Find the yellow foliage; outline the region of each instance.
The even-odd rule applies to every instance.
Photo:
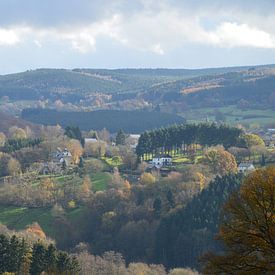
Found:
[[[142,184],[148,185],[146,184],[152,184],[156,182],[156,178],[150,173],[144,172],[141,176],[140,180]]]
[[[68,202],[68,208],[72,209],[76,207],[76,204],[74,200],[72,200]]]
[[[206,263],[204,270],[204,274],[275,274],[275,266],[274,264],[275,254],[275,172],[275,166],[262,169],[258,169],[249,175],[241,186],[239,193],[232,195],[225,208],[226,213],[228,214],[226,223],[223,224],[217,237],[224,242],[226,248],[225,252],[222,256],[209,253],[203,258]]]

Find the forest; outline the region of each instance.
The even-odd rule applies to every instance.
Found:
[[[37,270],[55,274],[96,274],[100,268],[104,270],[119,270],[118,274],[139,274],[143,269],[144,274],[178,274],[175,272],[190,272],[187,274],[196,274],[212,263],[212,258],[204,262],[204,256],[210,257],[209,250],[217,258],[223,251],[223,242],[216,240],[215,236],[220,233],[219,228],[226,220],[223,206],[235,192],[240,192],[242,184],[251,174],[239,173],[237,159],[245,159],[243,152],[256,155],[254,164],[264,156],[264,161],[257,162],[257,167],[264,169],[274,161],[275,151],[271,148],[266,148],[263,140],[257,135],[248,133],[241,129],[222,124],[205,123],[201,124],[190,124],[186,123],[144,132],[139,139],[136,152],[132,145],[136,142],[120,128],[114,136],[107,129],[82,131],[76,126],[42,126],[38,135],[29,128],[10,127],[6,135],[0,132],[0,218],[3,247],[16,260],[17,264],[0,265],[1,270],[16,272],[24,267],[30,274],[36,274]],[[151,159],[153,154],[169,152],[173,157],[172,165],[155,170],[146,159]],[[23,248],[17,253],[13,247],[15,254],[11,254],[10,245]],[[48,256],[52,259],[51,264],[44,261]],[[273,173],[270,177],[273,183]],[[193,150],[197,150],[195,156]]]
[[[102,110],[90,112],[79,112],[59,111],[47,109],[27,109],[22,111],[22,118],[34,123],[40,123],[46,125],[55,125],[60,124],[63,128],[69,125],[73,126],[77,126],[82,130],[92,130],[90,129],[99,130],[105,128],[112,133],[116,133],[119,129],[123,129],[126,133],[140,133],[150,129],[184,122],[184,118],[176,115],[156,112],[142,111],[129,111],[107,110]]]

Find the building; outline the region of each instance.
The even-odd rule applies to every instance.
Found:
[[[255,168],[253,164],[248,162],[244,163],[246,162],[243,162],[239,164],[238,168],[238,172],[241,173],[248,173],[254,170],[255,170]]]
[[[71,160],[72,156],[69,150],[66,148],[63,150],[62,151],[59,147],[56,152],[53,155],[53,162],[59,164],[57,163],[61,164],[65,163],[67,167],[68,166],[71,164]]]
[[[162,155],[160,156],[156,156],[153,158],[151,163],[153,167],[160,168],[164,166],[170,166],[172,163],[172,157],[169,155]]]

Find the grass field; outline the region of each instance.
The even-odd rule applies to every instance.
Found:
[[[0,206],[0,223],[6,225],[9,229],[22,230],[26,228],[26,227],[34,222],[38,222],[44,232],[49,236],[53,238],[58,238],[58,234],[61,234],[55,226],[55,220],[51,213],[51,208],[28,208],[11,206],[5,207],[7,206]],[[65,217],[70,221],[75,221],[80,215],[84,210],[84,207],[76,207],[78,208],[66,210]]]
[[[219,111],[225,116],[226,120],[225,122],[232,124],[236,124],[240,123],[249,125],[254,124],[265,125],[270,123],[274,123],[275,117],[275,110],[267,109],[262,110],[256,109],[241,110],[235,105],[225,107],[207,108],[192,109],[187,112],[181,114],[190,122],[205,122],[207,117],[211,121],[215,121],[215,112]]]
[[[0,223],[6,225],[10,228],[18,230],[23,229],[28,225],[34,222],[38,222],[44,231],[50,236],[54,234],[52,225],[53,221],[53,218],[50,212],[50,208],[32,208],[16,207],[12,206],[6,207],[0,206]]]
[[[99,191],[106,190],[109,182],[111,181],[111,174],[110,174],[106,172],[100,172],[91,174],[90,175],[91,180],[92,184],[92,190],[95,191]]]

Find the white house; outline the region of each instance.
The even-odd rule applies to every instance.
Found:
[[[172,164],[172,157],[169,155],[163,155],[159,156],[156,156],[153,158],[151,163],[154,167],[159,168],[163,167],[164,166],[168,166]]]
[[[72,156],[69,150],[66,148],[63,150],[62,151],[59,147],[57,150],[58,151],[54,153],[53,158],[53,162],[61,164],[62,164],[64,161],[67,166],[70,165]]]
[[[243,162],[239,164],[238,168],[238,172],[241,173],[248,173],[254,170],[255,170],[255,168],[253,164],[251,163],[247,163]]]

